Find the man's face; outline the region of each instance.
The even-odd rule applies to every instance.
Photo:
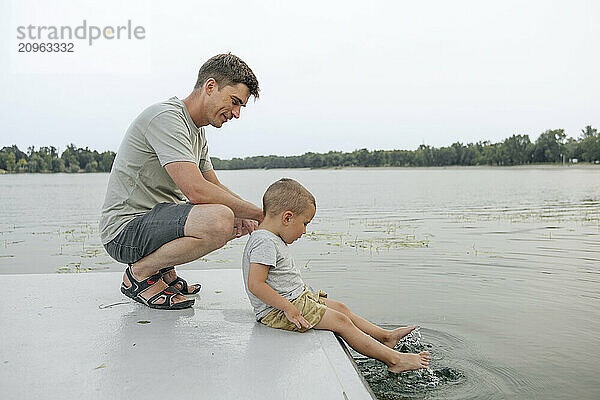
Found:
[[[209,124],[219,129],[224,123],[233,118],[240,118],[241,107],[245,107],[250,95],[248,87],[244,83],[239,83],[233,86],[228,85],[221,88],[215,83],[213,89],[207,99],[206,106],[206,111]]]

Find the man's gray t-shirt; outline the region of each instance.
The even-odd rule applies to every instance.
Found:
[[[294,261],[289,252],[288,247],[280,237],[269,231],[264,229],[258,229],[251,234],[246,244],[242,260],[242,266],[245,288],[258,320],[264,317],[275,308],[264,303],[250,292],[248,288],[248,279],[250,263],[258,263],[269,266],[266,283],[279,294],[285,298],[291,301],[300,296],[304,290],[305,286],[300,273],[299,269],[295,266]]]
[[[110,175],[100,221],[100,236],[103,244],[108,243],[118,235],[128,222],[152,209],[155,205],[162,202],[185,203],[187,199],[163,167],[169,163],[177,161],[188,161],[197,164],[201,172],[209,171],[213,168],[208,153],[208,148],[203,128],[197,128],[183,102],[174,96],[166,101],[155,104],[144,110],[130,125],[118,150]]]

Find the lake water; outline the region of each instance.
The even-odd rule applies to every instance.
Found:
[[[420,342],[413,338],[403,345],[405,350],[428,349],[432,355],[431,371],[396,375],[387,373],[384,364],[355,355],[361,370],[380,399],[523,398],[558,399],[563,398],[600,399],[600,263],[600,167],[572,167],[276,170],[217,171],[222,182],[247,199],[258,204],[267,185],[284,176],[296,179],[312,191],[317,200],[317,213],[305,236],[290,248],[307,282],[374,322],[390,327],[406,324],[420,324]],[[109,174],[45,175],[0,175],[0,273],[87,273],[123,269],[106,255],[97,236],[97,222]],[[246,238],[240,238],[202,259],[185,265],[182,269],[238,268]]]

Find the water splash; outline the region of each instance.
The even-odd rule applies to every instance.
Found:
[[[419,347],[424,347],[421,344],[422,335],[420,331],[421,327],[417,326],[416,328],[398,342],[394,348],[399,351],[405,351],[400,349],[404,346]]]
[[[355,353],[355,360],[361,372],[378,399],[385,400],[405,399],[407,395],[412,396],[442,389],[447,384],[457,384],[463,381],[464,375],[459,371],[451,367],[430,368],[399,373],[388,372],[386,365],[381,362]],[[436,360],[435,352],[442,349],[437,349],[431,354],[432,345],[423,342],[420,327],[418,327],[402,339],[394,348],[398,351],[408,353],[418,353],[422,351],[430,351],[430,359]]]
[[[437,386],[443,380],[429,367],[427,368],[414,371],[408,371],[399,374],[399,379],[409,387],[415,385],[420,388],[428,387],[433,388]],[[401,352],[408,353],[418,353],[426,350],[428,346],[421,343],[422,335],[420,329],[420,325],[416,328],[398,342],[394,349]]]

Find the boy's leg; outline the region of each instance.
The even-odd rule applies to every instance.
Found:
[[[415,326],[400,327],[392,331],[386,330],[353,313],[345,304],[324,297],[323,300],[328,307],[344,314],[352,321],[357,328],[389,347],[394,348],[400,339],[401,339],[417,327]]]
[[[338,311],[328,308],[320,321],[313,327],[316,329],[329,330],[339,334],[352,348],[362,354],[379,360],[385,363],[390,371],[397,372],[427,368],[429,361],[429,352],[423,352],[415,354],[400,353],[390,348],[379,342],[355,326],[349,317]]]

